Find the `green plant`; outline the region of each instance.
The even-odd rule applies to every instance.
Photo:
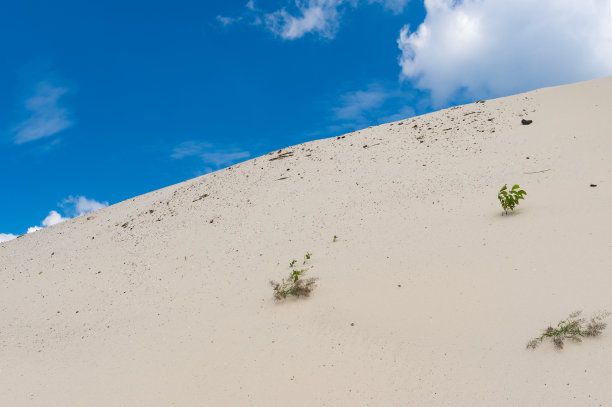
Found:
[[[576,311],[568,316],[568,318],[559,322],[556,327],[550,326],[543,330],[542,335],[529,341],[526,346],[527,349],[534,349],[546,339],[550,339],[557,349],[563,349],[565,340],[568,339],[577,342],[581,342],[583,337],[595,337],[600,335],[608,324],[602,321],[611,314],[605,310],[595,314],[588,320],[580,317],[582,311]]]
[[[513,211],[515,207],[519,204],[519,200],[524,199],[524,195],[528,195],[524,190],[520,189],[519,185],[515,184],[512,189],[508,190],[506,183],[500,190],[498,194],[498,198],[500,202],[505,213],[507,214],[509,209]]]
[[[333,237],[333,242],[336,242],[337,241],[337,237],[335,234]]]
[[[290,262],[290,266],[288,267],[292,268],[297,262],[298,261],[294,259],[295,260],[293,260]]]
[[[280,282],[270,281],[272,287],[274,292],[274,296],[276,300],[281,300],[286,298],[287,296],[292,295],[298,297],[304,296],[308,297],[316,285],[316,278],[300,279],[300,277],[306,270],[296,270],[294,269],[291,274]]]
[[[307,252],[304,257],[304,261],[303,264],[307,263],[306,262],[306,260],[309,260],[311,258],[312,254],[308,252]]]

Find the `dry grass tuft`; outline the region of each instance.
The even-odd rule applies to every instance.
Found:
[[[546,339],[551,339],[556,349],[563,349],[565,340],[570,340],[576,342],[582,342],[582,338],[587,337],[595,337],[600,335],[607,326],[607,323],[602,321],[612,313],[606,311],[602,311],[595,314],[588,320],[586,318],[580,317],[583,311],[576,311],[568,316],[568,318],[559,322],[556,327],[549,326],[543,331],[542,335],[529,341],[526,346],[527,349],[535,349]]]

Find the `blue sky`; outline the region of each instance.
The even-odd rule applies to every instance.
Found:
[[[30,231],[293,144],[326,137],[467,102],[612,74],[612,16],[609,0],[551,0],[506,2],[495,0],[337,0],[115,1],[24,1],[4,3],[0,17],[1,52],[0,77],[0,241]]]

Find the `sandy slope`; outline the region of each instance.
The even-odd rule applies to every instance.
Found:
[[[612,309],[612,160],[612,77],[463,106],[281,150],[285,158],[275,152],[193,180],[144,195],[0,245],[0,406],[612,406],[612,332],[556,352],[549,344],[528,352],[524,344],[544,327],[578,308],[590,313],[603,308]],[[320,281],[311,299],[274,303],[268,281],[286,276],[292,258],[300,259],[308,251],[314,253],[307,273]],[[530,194],[512,216],[503,216],[495,195],[503,183],[519,183]],[[534,120],[530,127],[519,124],[523,116]]]

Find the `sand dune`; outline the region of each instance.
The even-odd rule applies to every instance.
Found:
[[[0,245],[0,406],[608,406],[612,405],[612,331],[559,351],[546,343],[534,351],[525,350],[526,341],[574,310],[612,310],[612,241],[610,213],[612,198],[612,77],[461,106],[336,137],[294,146],[173,186],[138,197]],[[319,280],[311,298],[275,302],[268,282],[288,275],[291,259],[301,260],[306,252],[313,253],[306,274]],[[529,194],[512,215],[503,216],[496,194],[503,184],[519,183]],[[534,120],[530,126],[520,125],[523,118]]]

